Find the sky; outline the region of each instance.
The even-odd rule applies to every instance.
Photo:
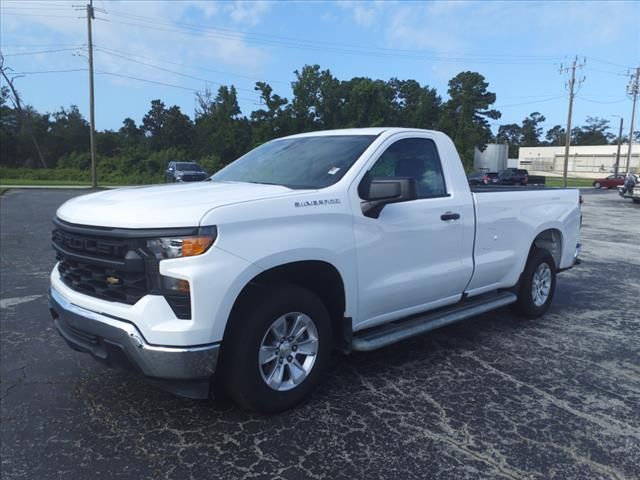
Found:
[[[446,101],[448,80],[461,71],[480,71],[497,97],[494,107],[502,112],[502,118],[492,123],[494,132],[501,124],[518,123],[535,110],[546,116],[545,130],[557,124],[566,126],[568,97],[565,74],[559,71],[578,55],[580,87],[574,105],[574,125],[582,125],[588,115],[609,119],[615,134],[621,115],[628,130],[632,106],[626,91],[629,69],[640,67],[640,1],[553,1],[547,2],[481,1],[414,2],[388,1],[294,2],[212,1],[94,0],[95,16],[93,27],[96,109],[96,129],[119,129],[125,116],[140,123],[152,100],[159,98],[168,106],[177,105],[193,119],[196,91],[215,90],[222,84],[236,86],[243,115],[261,107],[254,87],[256,81],[267,81],[278,95],[291,99],[293,72],[307,64],[318,64],[342,81],[360,75],[377,79],[414,79],[437,90]],[[85,9],[81,0],[0,0],[0,46],[6,66],[23,75],[14,82],[24,101],[42,112],[52,112],[75,104],[88,119],[87,25]]]

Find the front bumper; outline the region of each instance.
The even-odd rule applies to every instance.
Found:
[[[68,345],[75,350],[91,354],[94,358],[108,364],[135,371],[149,378],[163,388],[179,395],[195,398],[207,398],[209,394],[209,382],[216,369],[220,348],[220,343],[188,347],[169,347],[149,344],[138,330],[132,323],[83,308],[73,304],[67,300],[55,289],[50,288],[50,308],[56,329]]]

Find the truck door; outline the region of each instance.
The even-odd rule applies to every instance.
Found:
[[[354,218],[359,291],[358,318],[354,320],[354,329],[359,330],[422,311],[457,302],[471,277],[473,269],[472,255],[474,228],[474,216],[470,191],[457,194],[448,188],[436,144],[432,138],[412,135],[406,138],[395,136],[389,139],[360,182],[366,182],[369,178],[392,177],[414,177],[418,186],[418,200],[386,205],[378,218],[365,217],[359,209],[361,205],[354,205]]]

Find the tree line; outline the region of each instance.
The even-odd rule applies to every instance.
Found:
[[[482,148],[491,141],[509,142],[511,156],[515,157],[520,146],[563,145],[565,132],[559,124],[550,128],[543,137],[544,116],[538,112],[532,113],[519,124],[500,125],[497,135],[493,135],[490,124],[501,117],[501,113],[492,107],[496,100],[496,94],[488,90],[489,84],[480,73],[468,71],[459,73],[449,81],[446,101],[432,88],[416,81],[393,78],[387,81],[358,76],[343,82],[318,65],[308,65],[294,72],[291,101],[276,94],[267,82],[257,82],[254,87],[260,98],[260,106],[248,116],[241,114],[235,86],[221,86],[215,93],[207,89],[196,94],[196,107],[193,120],[176,105],[168,106],[159,99],[153,101],[139,124],[133,118],[125,118],[119,130],[106,130],[95,132],[99,175],[102,180],[138,182],[159,181],[169,160],[197,160],[211,173],[256,146],[275,138],[296,133],[325,129],[380,126],[394,126],[443,130],[452,138],[466,166],[472,168],[474,146]],[[89,167],[89,125],[76,106],[50,113],[41,113],[31,106],[20,105],[18,94],[11,84],[0,89],[0,166],[38,168],[54,169],[65,179],[86,179]],[[609,131],[609,120],[588,117],[586,125],[572,129],[572,144],[593,145],[616,141]],[[11,171],[3,167],[3,176]]]

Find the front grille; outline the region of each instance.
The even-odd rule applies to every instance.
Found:
[[[145,230],[113,229],[69,224],[55,218],[51,240],[59,261],[58,269],[62,282],[70,288],[81,293],[101,299],[129,304],[133,305],[147,294],[163,295],[178,319],[191,319],[191,303],[189,294],[180,294],[163,288],[159,268],[159,263],[155,256],[146,250],[146,239],[170,236],[195,235],[198,231],[197,227],[162,230],[155,229]]]
[[[134,304],[149,292],[145,263],[145,255],[141,248],[143,244],[140,239],[126,239],[102,235],[99,229],[95,229],[95,234],[89,233],[80,234],[64,229],[62,222],[57,222],[57,228],[52,233],[52,244],[57,253],[57,258],[60,262],[58,268],[61,280],[72,289],[81,293],[102,299],[130,304]],[[92,232],[86,227],[82,230]]]
[[[204,180],[205,177],[198,175],[184,175],[180,178],[183,182],[192,181],[197,181]]]
[[[85,294],[106,300],[117,301],[133,305],[147,293],[147,284],[145,272],[125,272],[110,268],[106,268],[102,266],[85,263],[67,258],[63,254],[58,268],[63,282],[72,289]]]

